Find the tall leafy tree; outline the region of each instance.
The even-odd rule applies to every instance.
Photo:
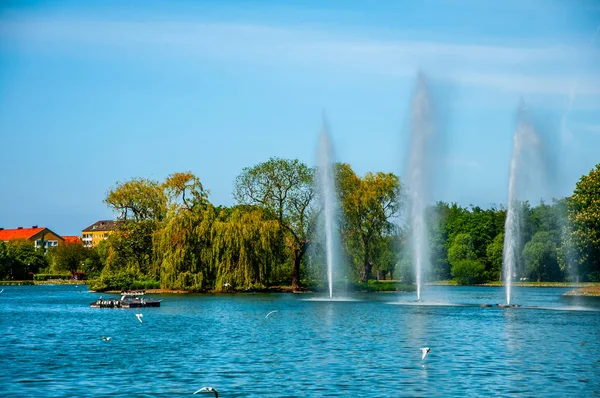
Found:
[[[573,232],[578,250],[581,263],[587,272],[589,279],[600,281],[600,163],[586,175],[582,177],[576,185],[573,195],[568,199],[569,215],[569,220],[573,228]]]
[[[23,239],[16,239],[7,243],[4,252],[4,261],[6,261],[6,271],[8,272],[10,279],[17,280],[27,279],[29,277],[29,273],[37,273],[42,269],[48,266],[47,258],[42,249],[36,249],[33,242]]]
[[[558,235],[557,231],[538,231],[524,247],[523,252],[523,256],[525,263],[525,270],[529,277],[538,281],[554,281],[561,280],[562,276],[557,259],[557,247],[556,243],[558,239]]]
[[[307,249],[309,233],[312,220],[314,191],[312,186],[313,170],[298,160],[291,160],[276,158],[272,158],[267,161],[252,167],[244,168],[241,174],[235,179],[234,196],[238,203],[262,207],[268,215],[277,221],[292,255],[292,288],[296,290],[301,288],[300,267],[302,259]]]
[[[64,242],[63,244],[49,249],[48,252],[48,256],[51,262],[51,267],[56,271],[67,271],[74,273],[82,267],[83,262],[87,259],[90,252],[89,250],[83,247],[81,243],[72,243]]]
[[[166,211],[166,199],[163,186],[156,181],[143,178],[135,178],[123,183],[119,182],[109,192],[104,202],[117,213],[120,220],[132,220],[136,221],[149,220],[155,220],[159,221],[164,218]]]
[[[454,279],[460,284],[473,284],[483,281],[485,269],[483,264],[478,260],[477,255],[472,237],[466,233],[461,233],[456,235],[448,251],[448,256],[451,267],[451,272]]]
[[[270,284],[272,270],[280,264],[282,255],[285,251],[280,232],[280,226],[277,220],[266,217],[263,209],[259,207],[237,206],[230,211],[222,211],[220,216],[213,226],[211,236],[212,249],[211,256],[216,268],[216,286],[220,291],[226,283],[235,288],[262,288]]]
[[[143,178],[135,178],[123,183],[118,182],[108,193],[104,201],[116,213],[119,221],[119,234],[114,234],[109,238],[110,248],[107,263],[109,270],[126,269],[132,272],[136,272],[154,279],[158,277],[158,270],[152,267],[153,254],[152,245],[152,237],[160,222],[165,218],[167,209],[167,199],[164,186],[156,181]]]
[[[394,217],[399,214],[401,192],[399,178],[392,173],[368,173],[362,178],[358,177],[348,164],[338,164],[337,169],[337,176],[343,214],[343,232],[350,255],[360,267],[360,278],[366,282],[369,278],[376,261],[384,259],[387,254],[380,249],[394,247],[386,243],[386,238],[395,233]],[[390,266],[382,264],[386,269]],[[389,263],[388,259],[384,260]]]
[[[162,185],[167,203],[167,217],[159,223],[158,227],[153,236],[155,264],[154,271],[160,274],[161,286],[170,289],[180,289],[200,291],[213,286],[215,271],[210,257],[211,233],[216,216],[215,209],[208,200],[208,192],[203,186],[199,178],[189,171],[171,174]]]
[[[211,235],[212,227],[216,217],[215,208],[208,202],[205,206],[196,206],[192,209],[186,208],[176,212],[170,212],[170,216],[164,221],[154,235],[154,248],[156,261],[160,271],[161,287],[168,289],[180,289],[196,291],[201,291],[212,287],[215,277],[215,272],[210,254],[211,248]]]
[[[489,243],[486,249],[486,257],[488,266],[487,271],[487,280],[501,280],[502,260],[503,256],[504,238],[504,233],[502,232],[495,237],[491,243]]]

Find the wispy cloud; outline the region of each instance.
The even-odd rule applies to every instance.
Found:
[[[161,21],[127,22],[95,19],[34,17],[25,19],[0,19],[0,37],[42,48],[60,49],[66,46],[79,45],[153,56],[184,56],[188,58],[231,60],[252,64],[289,65],[339,73],[356,73],[396,77],[413,76],[417,68],[424,66],[439,78],[465,85],[521,94],[563,95],[571,90],[573,80],[570,65],[577,59],[589,53],[589,49],[577,48],[442,43],[407,40],[378,40],[358,38],[311,29],[289,28],[261,25],[180,21]],[[578,95],[600,95],[600,72],[579,76]],[[542,68],[547,74],[538,73]]]

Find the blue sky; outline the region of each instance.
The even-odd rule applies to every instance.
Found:
[[[200,177],[214,204],[232,205],[233,180],[245,168],[273,157],[297,158],[313,166],[323,110],[327,116],[337,160],[350,163],[359,175],[369,171],[390,171],[402,175],[409,141],[408,123],[410,100],[419,68],[427,75],[437,110],[435,119],[441,144],[433,199],[488,206],[507,202],[508,171],[519,100],[524,98],[533,121],[547,144],[556,173],[551,194],[558,197],[570,195],[578,179],[600,161],[600,4],[596,1],[314,1],[292,2],[242,1],[3,1],[0,12],[0,227],[43,225],[62,235],[75,235],[98,219],[114,217],[102,201],[113,184],[135,177],[162,179],[173,172],[190,170]]]

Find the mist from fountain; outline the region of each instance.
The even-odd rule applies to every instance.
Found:
[[[522,213],[522,205],[527,189],[531,190],[532,180],[542,181],[545,168],[542,143],[539,135],[528,118],[523,101],[519,107],[517,127],[513,136],[513,144],[509,175],[508,198],[508,205],[505,223],[505,234],[502,265],[506,294],[506,305],[511,306],[512,280],[516,275],[518,262],[522,247],[521,237]],[[534,172],[543,173],[536,179],[531,179]]]
[[[333,299],[333,268],[337,259],[335,255],[336,242],[335,236],[337,229],[336,221],[338,212],[338,203],[336,197],[336,189],[334,175],[334,164],[332,147],[325,120],[320,137],[317,157],[318,163],[316,180],[317,184],[316,188],[320,198],[324,224],[324,231],[328,284],[329,298]]]
[[[417,289],[417,300],[420,300],[423,281],[423,276],[429,265],[429,246],[425,214],[426,207],[429,202],[429,194],[430,190],[429,183],[431,179],[430,154],[434,131],[432,102],[424,73],[419,73],[416,89],[413,96],[410,113],[410,128],[411,140],[406,177],[406,182],[408,190],[410,236],[410,243],[415,270]]]

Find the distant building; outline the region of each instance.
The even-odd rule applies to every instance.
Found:
[[[107,220],[102,220],[93,224],[86,228],[82,232],[82,238],[83,246],[88,248],[95,247],[102,241],[107,239],[110,233],[118,230],[119,221]]]
[[[30,228],[19,227],[15,229],[8,229],[0,228],[0,241],[8,242],[9,241],[19,239],[25,239],[35,243],[35,248],[44,248],[44,249],[57,246],[64,243],[64,239],[60,236],[47,228],[34,225]]]
[[[75,244],[82,245],[82,241],[81,241],[80,237],[76,236],[62,236],[63,239],[65,244]]]

